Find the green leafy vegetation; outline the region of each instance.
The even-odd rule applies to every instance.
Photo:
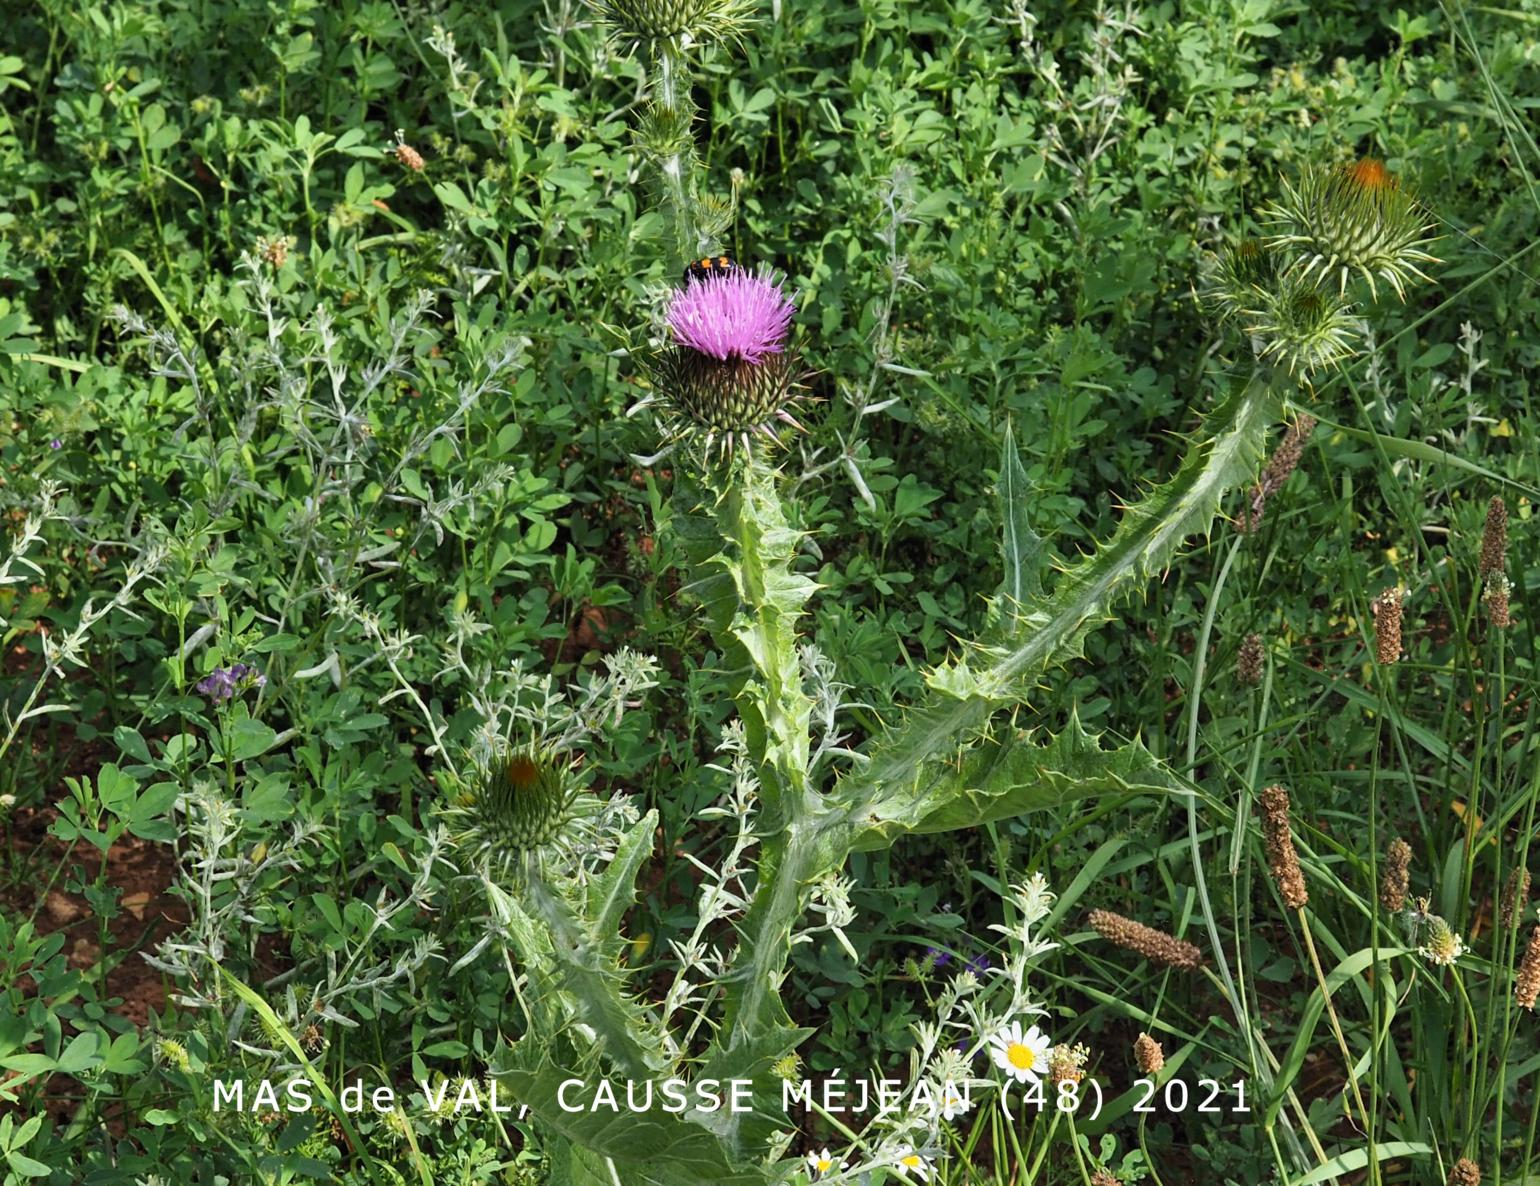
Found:
[[[1367,3],[1080,4],[619,0],[417,6],[354,0],[127,0],[81,8],[45,0],[11,16],[0,68],[0,853],[0,1182],[685,1183],[1524,1183],[1540,1174],[1540,926],[1528,890],[1540,779],[1534,690],[1536,267],[1536,3],[1387,12]],[[854,1081],[892,1081],[892,1107],[852,1107]],[[709,1085],[737,1081],[743,1106],[711,1106]]]

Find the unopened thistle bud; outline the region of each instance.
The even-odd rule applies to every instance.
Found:
[[[1201,298],[1224,319],[1232,319],[1256,303],[1255,290],[1269,288],[1276,282],[1278,270],[1275,254],[1257,239],[1245,239],[1226,247],[1220,252],[1217,267],[1213,270],[1212,281]]]
[[[594,5],[615,42],[627,49],[640,48],[651,54],[662,49],[680,51],[693,44],[723,40],[735,40],[741,36],[754,12],[753,0],[595,0]]]
[[[1384,591],[1371,605],[1374,623],[1376,655],[1380,663],[1386,665],[1395,663],[1400,659],[1402,648],[1403,594],[1399,586]]]
[[[1297,187],[1285,180],[1283,200],[1263,211],[1265,220],[1280,225],[1280,232],[1268,240],[1272,246],[1295,253],[1292,269],[1304,280],[1335,281],[1339,294],[1345,294],[1349,276],[1362,275],[1376,298],[1375,277],[1385,278],[1404,301],[1406,284],[1415,279],[1429,279],[1416,265],[1440,262],[1421,248],[1431,242],[1432,223],[1426,220],[1420,203],[1380,161],[1368,157],[1352,164],[1308,169]]]
[[[1203,965],[1203,957],[1198,948],[1167,933],[1155,929],[1115,913],[1103,910],[1091,910],[1087,921],[1103,938],[1156,963],[1183,969],[1197,969]]]
[[[1293,842],[1289,814],[1289,795],[1281,785],[1267,787],[1260,795],[1260,805],[1269,869],[1285,903],[1291,909],[1301,909],[1308,903],[1308,894]]]
[[[1156,1076],[1164,1066],[1164,1054],[1160,1043],[1147,1033],[1141,1033],[1134,1044],[1133,1052],[1136,1065],[1142,1074],[1149,1076]]]
[[[1540,996],[1540,925],[1537,925],[1533,930],[1518,972],[1516,982],[1516,999],[1519,1006],[1533,1011]]]
[[[1246,686],[1255,687],[1261,683],[1264,672],[1264,650],[1261,634],[1253,632],[1245,636],[1238,650],[1237,657],[1237,677],[1240,683]]]
[[[1409,870],[1412,853],[1410,845],[1403,839],[1397,838],[1387,847],[1384,872],[1381,880],[1380,902],[1390,912],[1400,912],[1405,906],[1409,888]]]
[[[1260,358],[1300,378],[1309,378],[1314,372],[1332,366],[1350,354],[1359,332],[1357,321],[1339,295],[1318,288],[1311,282],[1287,275],[1270,287],[1253,289],[1253,302],[1238,314],[1245,329],[1258,343]]]
[[[452,814],[469,824],[455,839],[458,843],[470,845],[479,856],[494,864],[506,864],[557,839],[571,820],[577,788],[568,762],[553,752],[533,746],[496,755],[483,771],[478,782],[462,795]]]
[[[1480,1186],[1482,1176],[1478,1164],[1467,1158],[1461,1158],[1455,1162],[1451,1168],[1447,1181],[1447,1186]]]
[[[1504,929],[1510,929],[1520,921],[1527,906],[1531,884],[1531,875],[1526,867],[1520,866],[1512,870],[1506,882],[1501,902],[1500,915],[1501,923]]]

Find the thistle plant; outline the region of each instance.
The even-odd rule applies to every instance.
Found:
[[[1399,294],[1427,257],[1414,203],[1380,166],[1358,165],[1288,189],[1285,232],[1227,255],[1209,295],[1220,314],[1252,340],[1253,364],[1208,411],[1175,472],[1127,508],[1113,536],[1077,560],[1056,566],[1030,524],[1027,476],[1010,432],[1002,432],[997,483],[1001,572],[981,633],[925,674],[925,694],[889,719],[861,749],[845,746],[840,723],[849,690],[804,637],[804,620],[819,586],[798,568],[802,540],[767,446],[780,425],[793,426],[800,365],[789,341],[799,305],[765,269],[736,266],[685,280],[666,300],[667,343],[643,363],[668,450],[685,441],[664,519],[685,555],[693,594],[731,680],[736,716],[720,737],[721,798],[708,815],[727,824],[720,863],[686,857],[701,873],[694,930],[668,940],[672,981],[631,970],[620,931],[654,842],[655,817],[611,812],[581,854],[568,847],[579,815],[564,746],[522,693],[509,703],[477,702],[486,722],[476,771],[450,778],[462,867],[483,885],[490,906],[486,940],[503,948],[525,1024],[494,1070],[543,1122],[560,1181],[637,1186],[735,1186],[795,1180],[809,1161],[789,1153],[781,1084],[807,1031],[793,1024],[780,993],[793,947],[823,933],[842,943],[854,917],[844,866],[851,853],[886,849],[902,837],[960,830],[1101,794],[1190,794],[1188,783],[1135,741],[1112,745],[1071,717],[1056,730],[1027,711],[1036,690],[1056,668],[1081,654],[1086,636],[1214,520],[1226,491],[1257,481],[1269,429],[1307,378],[1350,357],[1360,338],[1347,278],[1390,279]],[[742,33],[743,10],[725,0],[609,0],[598,5],[620,46],[646,52],[653,70],[640,133],[681,265],[713,248],[730,208],[700,194],[686,72],[692,55]],[[1027,976],[1049,895],[1039,877],[1015,891],[1008,959],[984,991],[970,973],[938,998],[938,1020],[917,1027],[909,1088],[963,1071],[941,1034],[964,1019],[1006,1073],[1047,1071],[1050,1063]],[[747,1080],[750,1109],[598,1114],[561,1107],[561,1083]],[[873,1127],[853,1154],[813,1158],[820,1180],[854,1181],[879,1166],[923,1176],[940,1152],[936,1121],[909,1110]],[[1220,955],[1105,911],[1094,918],[1103,936],[1194,973]],[[1076,1083],[1084,1057],[1059,1054],[1055,1076]],[[590,729],[583,744],[602,747],[604,730]]]

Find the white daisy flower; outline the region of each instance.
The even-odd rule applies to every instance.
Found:
[[[904,1146],[899,1154],[896,1167],[901,1175],[907,1178],[912,1174],[920,1181],[927,1181],[932,1173],[932,1168],[928,1160],[908,1146]]]
[[[837,1163],[826,1147],[814,1153],[808,1153],[805,1159],[811,1170],[820,1177],[833,1172],[843,1171],[846,1167],[846,1163],[842,1162]]]
[[[1024,1033],[1019,1019],[995,1034],[989,1040],[992,1057],[996,1065],[1020,1083],[1037,1082],[1046,1071],[1051,1043],[1035,1024]]]
[[[945,1120],[950,1121],[957,1117],[965,1114],[971,1109],[971,1101],[966,1094],[959,1089],[956,1084],[949,1081],[943,1085],[941,1096],[941,1115]]]

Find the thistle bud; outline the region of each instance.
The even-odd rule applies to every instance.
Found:
[[[1259,358],[1304,380],[1315,372],[1336,364],[1351,353],[1359,332],[1356,320],[1338,295],[1318,288],[1309,281],[1286,275],[1274,287],[1253,289],[1253,303],[1239,314],[1246,331],[1259,343]]]
[[[533,746],[496,755],[482,771],[479,781],[462,794],[451,814],[468,825],[454,837],[458,844],[468,846],[489,863],[505,865],[556,840],[571,821],[576,788],[569,764],[553,752]]]
[[[754,12],[753,0],[595,0],[594,6],[616,41],[630,48],[640,47],[650,53],[666,48],[680,51],[692,44],[735,39],[741,36]]]
[[[1350,275],[1362,275],[1376,298],[1375,276],[1387,280],[1404,302],[1406,284],[1415,279],[1429,279],[1416,265],[1441,262],[1421,248],[1433,240],[1426,235],[1434,226],[1424,218],[1422,206],[1380,160],[1365,158],[1352,164],[1307,170],[1297,187],[1285,180],[1283,200],[1264,211],[1264,218],[1282,229],[1268,241],[1274,246],[1295,252],[1293,268],[1303,280],[1335,281],[1339,295],[1344,294]]]

